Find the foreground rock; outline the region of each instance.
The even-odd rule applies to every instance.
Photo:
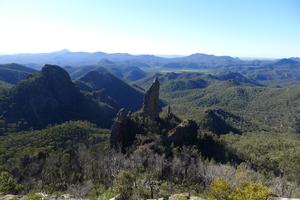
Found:
[[[20,196],[10,194],[6,194],[8,195],[0,196],[0,200],[11,200],[20,198]]]
[[[170,196],[168,200],[205,200],[199,197],[193,196],[191,194],[187,193],[182,193],[180,194],[175,194]]]
[[[206,200],[199,197],[193,196],[188,193],[182,193],[180,194],[176,194],[172,195],[167,199],[170,200]],[[122,199],[121,199],[119,195],[116,196],[116,197],[109,199],[112,200],[124,200]],[[149,200],[167,200],[163,198],[159,198],[157,199],[146,199]]]
[[[123,200],[120,195],[118,195],[114,197],[109,200]]]

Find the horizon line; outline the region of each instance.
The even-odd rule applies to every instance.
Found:
[[[263,57],[251,56],[233,56],[229,54],[221,55],[212,54],[208,53],[203,53],[197,52],[189,54],[162,54],[142,53],[138,53],[118,52],[109,52],[98,50],[100,51],[74,51],[67,49],[69,48],[65,48],[59,50],[43,52],[29,52],[9,53],[1,53],[0,51],[0,56],[4,56],[23,55],[27,55],[44,54],[57,53],[61,52],[80,53],[92,53],[90,54],[96,53],[115,54],[126,54],[136,56],[155,56],[165,58],[169,58],[184,57],[193,55],[198,54],[213,56],[221,57],[222,56],[228,56],[234,58],[238,58],[244,60],[249,60],[262,59],[269,60],[287,58],[296,58],[300,57],[300,56],[279,57],[267,57],[261,56]]]

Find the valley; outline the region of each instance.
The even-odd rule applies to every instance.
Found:
[[[0,64],[0,191],[5,194],[27,194],[33,198],[40,198],[32,191],[43,191],[50,195],[57,192],[69,194],[75,198],[108,199],[121,194],[123,199],[130,199],[168,197],[173,194],[187,192],[205,198],[213,198],[219,184],[225,184],[235,196],[237,190],[253,192],[249,187],[254,187],[265,195],[288,197],[295,197],[299,196],[300,172],[300,140],[299,136],[300,124],[300,87],[298,73],[300,74],[300,63],[292,59],[246,61],[235,58],[198,54],[177,58],[165,58],[145,55],[137,56],[119,54],[81,53],[63,51],[40,55],[21,56],[20,64]],[[4,62],[15,57],[0,56],[0,61]],[[52,59],[52,64],[38,65],[48,59]],[[57,54],[61,55],[59,61],[52,57]],[[71,66],[74,58],[79,65]],[[36,62],[34,69],[29,63]]]
[[[300,11],[300,0],[184,0],[91,0],[0,0],[0,200],[300,200]]]

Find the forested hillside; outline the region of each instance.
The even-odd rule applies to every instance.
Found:
[[[66,71],[57,66],[45,65],[41,71],[34,74],[10,89],[8,90],[2,95],[0,107],[2,129],[2,133],[8,133],[12,131],[26,130],[32,128],[43,128],[50,124],[61,123],[70,120],[90,120],[104,127],[109,127],[115,112],[114,108],[109,106],[104,103],[100,104],[91,100],[83,95],[71,80]]]
[[[282,88],[273,88],[260,86],[256,83],[244,78],[239,75],[238,78],[224,79],[224,75],[220,76],[215,76],[203,74],[191,73],[167,73],[165,74],[157,75],[162,84],[161,89],[162,97],[168,101],[172,105],[174,112],[180,116],[197,119],[200,122],[203,118],[203,111],[210,109],[220,109],[238,116],[243,117],[242,121],[235,123],[235,127],[244,131],[255,130],[268,130],[294,132],[298,132],[298,126],[299,112],[300,106],[299,104],[300,86],[293,86]],[[152,79],[145,79],[135,83],[143,87],[147,87]],[[248,126],[251,122],[251,127]],[[243,123],[245,121],[250,123]]]
[[[28,70],[28,75],[11,82],[3,80],[0,84],[0,114],[1,118],[0,163],[0,191],[4,194],[27,194],[27,198],[42,198],[35,192],[42,191],[52,197],[67,194],[75,198],[109,199],[118,195],[125,199],[167,198],[176,193],[189,192],[194,195],[212,199],[219,195],[230,195],[234,198],[248,199],[244,195],[253,195],[259,199],[269,196],[280,196],[295,197],[299,196],[300,151],[299,135],[300,86],[283,81],[280,87],[273,87],[281,78],[275,76],[263,81],[253,75],[251,71],[262,75],[261,70],[295,70],[295,76],[298,69],[298,63],[287,60],[252,62],[256,69],[239,66],[234,67],[234,63],[239,62],[248,65],[250,61],[245,62],[235,58],[194,55],[187,58],[173,59],[182,64],[169,65],[156,57],[141,57],[147,60],[147,64],[138,61],[118,60],[101,60],[97,65],[60,67],[53,65],[45,65],[40,71]],[[188,62],[198,62],[196,71],[190,70],[191,64],[184,68]],[[8,71],[24,69],[17,65],[7,66]],[[228,62],[230,70],[226,71],[226,65],[219,66],[219,62]],[[151,67],[152,62],[164,62],[158,67]],[[209,65],[204,68],[205,62],[214,62]],[[209,59],[201,63],[198,59]],[[181,69],[169,72],[171,68]]]
[[[132,111],[137,111],[142,106],[143,96],[143,92],[140,91],[134,88],[129,85],[108,72],[91,71],[76,81],[76,83],[80,89],[85,91],[92,92],[100,92],[104,93],[113,99],[117,104],[119,109],[124,107]]]

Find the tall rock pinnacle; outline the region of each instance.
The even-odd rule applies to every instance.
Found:
[[[143,103],[142,112],[147,115],[152,119],[155,120],[159,119],[159,113],[160,109],[159,104],[159,90],[160,84],[158,80],[158,78],[155,78],[153,83],[149,89],[147,91],[144,96],[144,100]]]

